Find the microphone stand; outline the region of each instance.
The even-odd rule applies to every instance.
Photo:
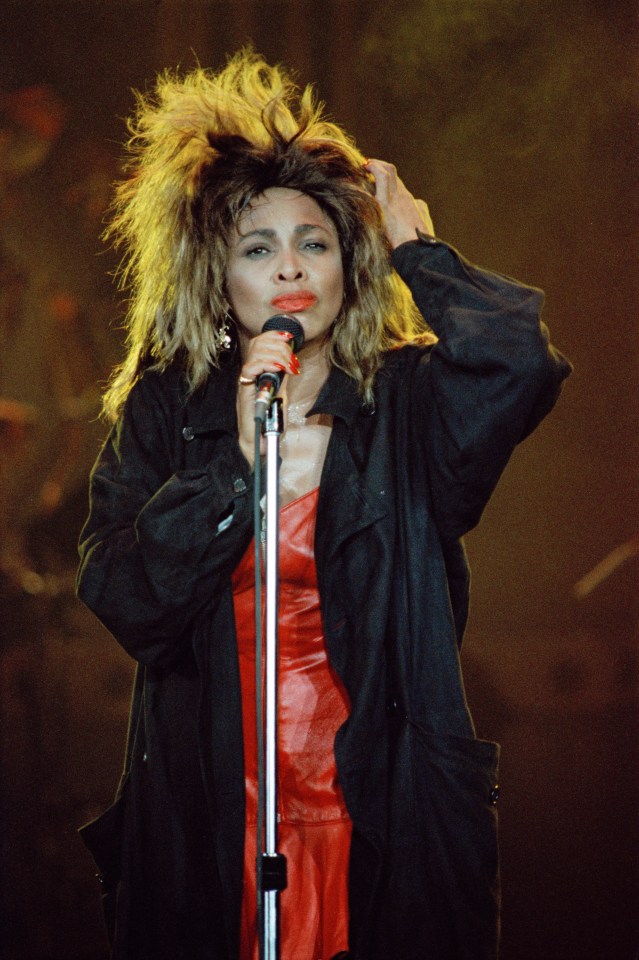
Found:
[[[283,427],[282,399],[274,398],[266,414],[264,430],[266,441],[265,578],[265,616],[266,628],[264,686],[264,764],[258,764],[259,775],[263,772],[264,784],[258,784],[258,799],[264,806],[263,850],[258,848],[257,863],[259,960],[280,960],[279,894],[286,886],[286,857],[277,852],[277,716],[278,668],[279,516],[279,442]],[[258,844],[263,839],[258,836]]]

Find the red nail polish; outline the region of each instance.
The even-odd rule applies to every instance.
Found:
[[[293,338],[293,334],[289,332],[285,331],[275,331],[279,334],[278,335],[284,338],[288,341],[292,340]]]
[[[284,365],[277,363],[273,364],[275,365],[277,369],[282,371],[286,371],[286,367]]]

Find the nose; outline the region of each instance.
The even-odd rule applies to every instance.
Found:
[[[278,282],[289,282],[299,280],[305,276],[305,272],[303,264],[296,250],[286,249],[282,253],[276,266],[276,278]]]

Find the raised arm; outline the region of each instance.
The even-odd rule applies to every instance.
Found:
[[[438,340],[416,368],[412,383],[415,433],[427,460],[434,511],[444,537],[460,537],[476,524],[516,444],[529,434],[552,408],[571,366],[550,344],[547,329],[540,319],[543,302],[542,291],[472,265],[449,246],[435,239],[427,204],[412,197],[392,165],[372,160],[367,166],[376,179],[376,196],[384,214],[388,237],[394,249],[393,263]]]

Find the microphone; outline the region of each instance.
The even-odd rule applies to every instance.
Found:
[[[283,372],[264,372],[257,379],[255,405],[255,419],[264,422],[266,414],[273,399],[280,387],[284,376]],[[290,315],[282,314],[269,318],[263,325],[262,332],[274,330],[291,333],[293,338],[290,342],[292,353],[296,353],[304,343],[304,332],[300,323]]]

